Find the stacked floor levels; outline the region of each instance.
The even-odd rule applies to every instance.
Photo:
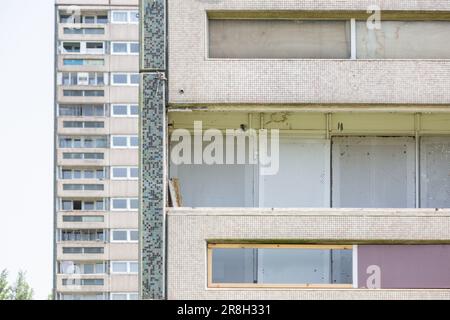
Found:
[[[138,147],[139,29],[138,0],[56,0],[56,36],[55,151],[55,244],[54,277],[55,298],[63,300],[98,299],[138,299]]]

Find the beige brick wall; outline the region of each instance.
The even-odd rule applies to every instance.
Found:
[[[207,59],[207,26],[206,10],[366,10],[369,4],[378,4],[383,10],[441,10],[450,11],[450,1],[420,1],[399,0],[395,1],[369,0],[354,1],[310,0],[305,1],[287,0],[281,1],[251,0],[204,1],[196,0],[171,0],[168,7],[169,43],[169,101],[173,104],[251,103],[256,104],[277,103],[392,103],[415,104],[450,104],[450,93],[447,89],[450,85],[450,60],[315,60],[245,60]]]
[[[379,242],[393,240],[400,242],[436,241],[450,243],[450,210],[410,209],[393,210],[381,209],[362,210],[332,209],[275,209],[170,209],[167,216],[168,232],[168,299],[175,299],[429,299],[450,299],[450,290],[365,290],[349,289],[345,290],[287,289],[262,289],[258,290],[230,289],[206,289],[206,248],[207,240],[215,239],[232,240],[254,240],[295,241],[299,243],[310,241],[318,242],[328,240],[338,243],[345,240],[354,243],[366,241]]]

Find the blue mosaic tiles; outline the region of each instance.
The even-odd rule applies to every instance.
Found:
[[[166,70],[166,0],[141,0],[140,9],[140,16],[143,17],[141,24],[141,69],[149,71],[156,71],[154,70],[162,71]]]
[[[166,149],[166,80],[164,74],[166,67],[166,0],[141,0],[140,6],[141,24],[141,93],[140,97],[141,110],[140,131],[141,137],[140,160],[141,179],[140,186],[140,264],[141,298],[157,300],[166,298],[165,285],[165,217],[166,195],[166,161],[165,157]]]

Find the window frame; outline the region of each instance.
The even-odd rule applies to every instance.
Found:
[[[137,243],[140,241],[136,240],[131,240],[131,233],[134,232],[138,231],[138,229],[111,229],[110,232],[110,242],[113,243]],[[114,240],[114,232],[126,232],[127,238],[126,240]],[[127,267],[128,269],[128,266]]]
[[[111,135],[110,146],[111,149],[137,149],[140,147],[138,146],[132,146],[131,143],[132,138],[138,138],[139,140],[139,136],[137,135]],[[114,138],[126,138],[127,143],[126,146],[115,146],[114,143]]]
[[[110,264],[110,274],[138,274],[138,272],[131,272],[131,264],[136,263],[138,264],[138,261],[129,261],[131,260],[125,261],[120,260],[116,261],[111,261]],[[125,263],[127,271],[125,272],[117,272],[113,271],[113,267],[114,263]]]
[[[139,208],[133,209],[135,208],[131,208],[131,201],[134,200],[140,201],[139,200],[139,198],[127,197],[113,197],[115,198],[110,198],[110,210],[113,211],[122,212],[131,211],[136,212],[140,209]],[[125,209],[118,209],[114,208],[113,204],[114,200],[126,200],[127,206]]]
[[[111,44],[111,55],[132,55],[136,56],[139,55],[139,51],[137,52],[132,52],[131,49],[132,44],[138,44],[139,46],[139,42],[127,41],[112,41]],[[114,45],[117,44],[126,44],[127,49],[126,52],[115,52],[114,49]]]
[[[112,72],[110,76],[110,82],[111,86],[123,86],[138,87],[139,85],[139,83],[133,83],[131,82],[132,76],[138,76],[139,78],[139,73],[127,72]],[[118,75],[125,76],[127,80],[126,83],[116,83],[113,77]]]

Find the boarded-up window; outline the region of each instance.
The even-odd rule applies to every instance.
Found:
[[[277,173],[273,175],[260,176],[260,190],[259,198],[261,207],[281,208],[295,207],[300,208],[329,207],[329,142],[324,139],[302,139],[294,136],[280,138],[279,155],[279,169]]]
[[[346,59],[350,57],[350,30],[348,21],[304,20],[209,20],[209,58],[233,58],[254,59],[261,58],[284,59],[305,58],[324,59],[333,58]]]
[[[356,25],[356,34],[357,58],[364,59],[446,59],[450,58],[450,21],[381,21],[381,29],[369,30],[365,21],[358,21]]]
[[[415,140],[411,137],[334,137],[332,148],[332,206],[338,208],[415,208]]]
[[[421,137],[421,150],[420,154],[421,168],[421,207],[426,208],[450,208],[450,137]]]

